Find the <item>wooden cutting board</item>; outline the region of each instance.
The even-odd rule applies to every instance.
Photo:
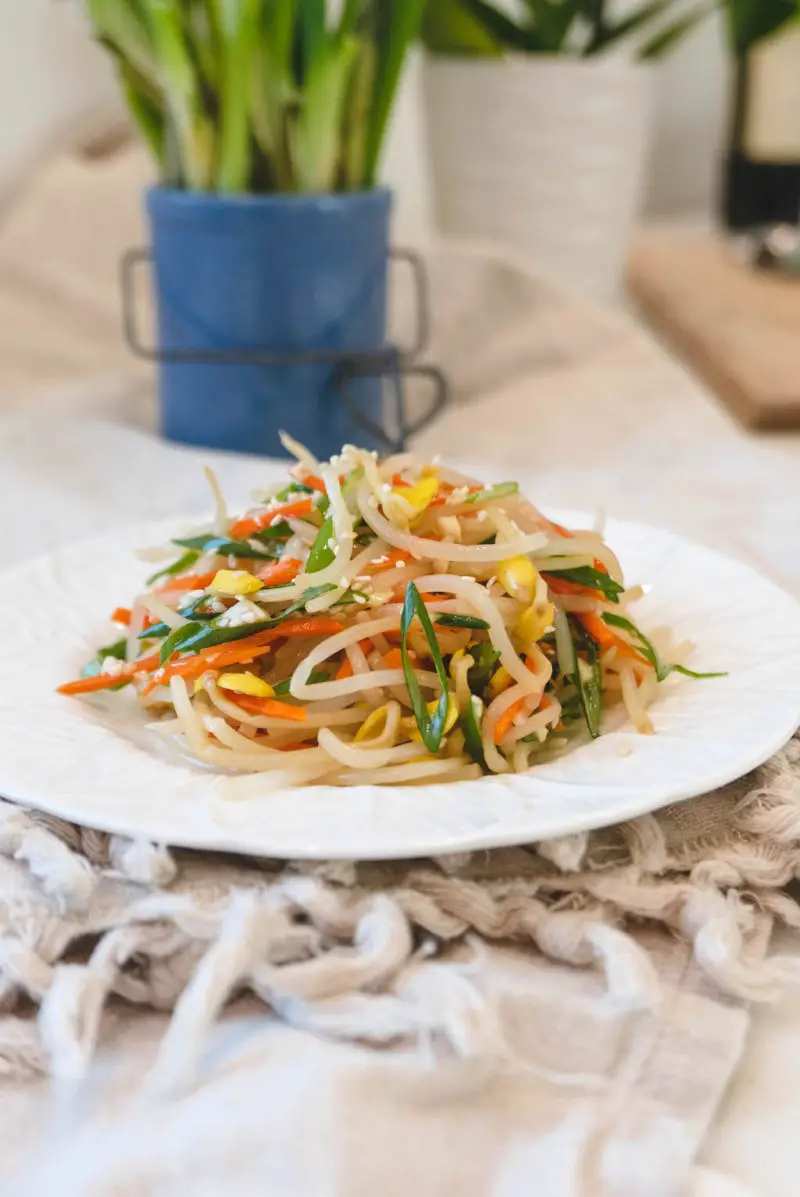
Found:
[[[628,279],[630,294],[652,326],[707,383],[745,426],[755,429],[800,429],[800,279],[782,278],[739,264],[729,246],[719,241],[653,233],[640,239],[631,256]]]

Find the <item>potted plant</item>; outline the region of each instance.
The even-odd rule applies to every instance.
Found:
[[[386,341],[386,299],[391,193],[375,184],[383,141],[408,48],[416,38],[424,1],[343,0],[333,17],[323,0],[84,0],[96,38],[113,55],[130,112],[157,163],[160,183],[147,193],[157,305],[162,423],[165,435],[184,442],[281,455],[278,429],[286,428],[324,457],[352,440],[376,442],[351,416],[354,405],[374,424],[381,424],[381,384],[375,377],[355,382],[347,407],[335,393],[330,355],[340,351],[380,352]],[[306,365],[271,365],[271,355],[290,355],[310,352]],[[241,352],[255,355],[242,365]]]
[[[697,0],[688,9],[672,0],[648,0],[623,17],[612,18],[610,0],[519,0],[516,9],[484,0],[428,0],[422,34],[429,51],[425,74],[435,213],[440,230],[446,234],[491,239],[509,244],[537,273],[598,298],[615,296],[623,277],[631,229],[641,201],[649,141],[651,63],[676,45],[715,5],[715,0]]]

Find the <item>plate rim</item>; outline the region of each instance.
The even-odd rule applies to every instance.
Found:
[[[720,789],[746,776],[781,750],[800,727],[800,679],[792,707],[787,701],[786,716],[771,738],[745,756],[736,756],[725,769],[718,765],[699,780],[632,789],[630,802],[621,786],[589,812],[584,808],[567,804],[555,830],[548,828],[546,836],[529,831],[522,836],[520,827],[514,823],[504,830],[502,823],[484,828],[469,828],[463,835],[447,834],[445,843],[433,843],[422,834],[416,846],[379,844],[365,854],[361,845],[357,859],[404,859],[534,843],[612,825]],[[244,833],[226,839],[226,833],[211,822],[201,836],[190,830],[176,838],[130,831],[131,818],[109,807],[107,812],[74,814],[65,809],[65,798],[33,792],[17,780],[10,789],[3,781],[6,760],[0,748],[0,786],[8,801],[114,834],[147,838],[174,846],[298,860],[351,860],[356,857],[339,845],[323,849],[317,844],[295,844],[288,852],[284,833],[284,846],[264,847],[261,836],[255,845],[243,846]],[[121,539],[127,544],[142,536],[152,543],[177,526],[193,522],[192,516],[181,515],[175,518],[144,521],[124,525],[113,531],[76,541],[11,566],[0,574],[0,580],[12,580],[15,576]],[[776,582],[735,557],[692,540],[673,530],[610,516],[608,523],[642,537],[653,533],[670,538],[676,546],[684,546],[756,578],[760,586],[794,609],[800,637],[800,601]],[[542,508],[567,523],[580,526],[593,518],[586,513],[548,506]],[[438,789],[481,784],[475,783],[448,783]],[[318,790],[322,787],[297,787],[289,793]],[[535,778],[535,773],[517,776],[520,783]],[[378,793],[385,795],[388,788],[403,793],[404,787],[379,788]],[[374,791],[377,787],[348,787],[351,793],[356,789]],[[559,782],[546,778],[545,787],[557,786]],[[215,780],[226,775],[211,774]]]

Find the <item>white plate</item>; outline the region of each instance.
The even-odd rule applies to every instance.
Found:
[[[230,797],[230,779],[166,755],[127,691],[83,701],[57,696],[55,686],[74,676],[99,645],[112,639],[107,614],[140,590],[145,569],[134,557],[135,547],[162,542],[175,531],[175,523],[145,526],[69,548],[4,573],[0,589],[2,742],[0,746],[0,791],[15,801],[94,827],[175,845],[221,849],[281,857],[365,859],[404,857],[525,843],[613,823],[707,791],[741,776],[779,750],[800,724],[800,605],[772,584],[736,562],[662,531],[610,520],[606,537],[621,559],[628,581],[651,584],[652,590],[636,609],[644,629],[667,624],[700,647],[690,663],[697,670],[729,670],[728,678],[703,681],[671,678],[652,712],[658,735],[641,737],[624,725],[525,775],[419,787],[306,787],[243,800]],[[586,515],[555,511],[554,518],[573,526],[587,526]]]

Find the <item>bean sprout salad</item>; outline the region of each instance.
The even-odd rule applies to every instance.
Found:
[[[230,517],[213,472],[207,471],[217,504],[213,523],[139,555],[158,566],[130,607],[112,612],[121,637],[98,651],[77,680],[59,687],[69,697],[130,687],[160,733],[175,740],[192,759],[219,770],[259,774],[276,784],[397,784],[472,779],[487,774],[521,773],[580,734],[599,737],[605,705],[620,700],[639,733],[654,732],[647,710],[670,673],[706,678],[685,666],[694,645],[676,644],[664,628],[644,634],[629,613],[643,589],[625,584],[618,560],[598,530],[572,530],[551,522],[522,496],[516,481],[487,486],[433,461],[405,453],[382,460],[351,445],[323,464],[288,436],[283,442],[296,458],[286,481],[253,496],[254,507],[238,518]]]

